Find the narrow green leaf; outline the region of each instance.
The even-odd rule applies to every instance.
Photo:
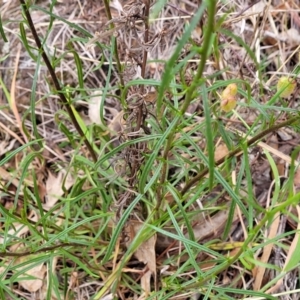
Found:
[[[26,50],[30,57],[35,61],[37,61],[37,55],[34,54],[31,49],[33,48],[29,45],[27,38],[26,33],[23,22],[20,22],[20,31],[21,39]]]
[[[172,75],[174,71],[173,69],[176,64],[176,62],[180,53],[182,49],[186,44],[191,35],[192,32],[197,25],[200,19],[204,12],[207,5],[205,1],[203,1],[200,6],[198,10],[192,19],[189,26],[183,34],[173,54],[166,64],[164,74],[163,73],[161,84],[159,89],[159,93],[157,101],[157,116],[161,115],[162,111],[161,110],[163,102],[162,102],[164,95],[165,90],[168,88],[170,82],[173,77],[173,75]]]
[[[8,41],[5,34],[3,27],[2,19],[1,18],[1,13],[0,15],[0,34],[2,37],[4,41],[4,42],[8,42]]]
[[[77,71],[77,76],[80,89],[80,91],[83,97],[86,97],[87,95],[86,91],[84,87],[84,78],[82,66],[81,60],[79,56],[76,51],[72,50],[71,53],[73,54],[75,61],[75,63]]]
[[[0,161],[0,166],[4,165],[6,163],[12,159],[16,154],[26,149],[26,148],[31,146],[32,145],[36,144],[40,141],[42,140],[33,140],[35,141],[28,142],[28,143],[21,146],[15,150],[13,151],[4,158],[1,160]]]
[[[205,84],[201,84],[201,92],[203,103],[204,112],[206,128],[206,141],[208,156],[209,179],[209,188],[212,189],[214,182],[214,175],[215,163],[214,154],[215,152],[213,138],[214,140],[214,134],[212,130],[212,125],[211,114],[209,106],[208,96]]]
[[[145,186],[148,179],[149,174],[151,174],[151,170],[153,166],[155,159],[157,159],[159,151],[161,150],[161,147],[169,135],[169,133],[173,130],[176,125],[178,120],[179,120],[179,116],[178,116],[174,118],[172,122],[164,133],[155,145],[153,150],[152,148],[152,153],[148,159],[143,169],[143,170],[139,183],[139,190],[141,193],[145,193]]]

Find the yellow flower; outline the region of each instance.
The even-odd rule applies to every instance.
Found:
[[[285,76],[283,76],[278,80],[277,87],[277,92],[281,91],[280,96],[284,98],[288,98],[294,91],[296,87],[296,80]]]
[[[229,84],[224,90],[221,95],[221,109],[226,112],[229,112],[235,108],[237,102],[236,99],[237,89],[237,85],[233,83],[231,84]]]

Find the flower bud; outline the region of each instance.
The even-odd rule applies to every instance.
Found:
[[[235,108],[237,102],[236,99],[237,89],[237,85],[233,83],[231,84],[229,84],[224,90],[221,95],[221,109],[226,112],[229,112]]]
[[[278,80],[277,87],[277,92],[281,91],[280,96],[284,98],[288,98],[294,91],[296,87],[296,81],[295,79],[284,76]]]

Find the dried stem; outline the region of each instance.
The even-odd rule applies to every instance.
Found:
[[[144,43],[146,44],[148,43],[149,35],[149,18],[150,4],[150,0],[145,0],[145,21],[144,19],[145,28]],[[137,118],[137,122],[136,126],[135,131],[139,131],[141,127],[143,120],[143,105],[140,105],[138,112]],[[146,71],[146,67],[148,54],[146,50],[143,50],[143,59],[141,73],[141,77],[144,78],[145,78]],[[142,84],[140,89],[142,95],[144,92],[144,84],[143,86]]]
[[[145,46],[148,42],[149,38],[149,18],[150,4],[150,0],[145,0],[145,21],[144,19],[145,29],[144,42]],[[147,61],[148,53],[145,49],[143,52],[143,60],[141,74],[142,77],[145,78],[146,69],[146,65]],[[142,86],[142,90],[143,88],[145,86]]]
[[[299,121],[299,115],[281,123],[275,125],[261,132],[249,140],[244,142],[247,147],[248,147],[252,145],[268,134],[277,130],[280,128],[290,125],[298,121]],[[210,169],[206,168],[187,183],[181,191],[182,196],[183,195],[188,192],[189,189],[195,184],[201,180],[204,176],[208,174],[209,170]],[[231,151],[228,155],[216,161],[215,165],[216,167],[220,165],[226,161],[226,160],[231,158],[241,151],[242,151],[242,147],[240,146],[235,149],[235,150]]]
[[[54,70],[47,55],[44,50],[37,33],[30,14],[29,9],[24,0],[19,0],[23,8],[28,24],[33,36],[38,49],[41,54],[44,61],[46,65],[51,77],[54,84],[55,89],[59,97],[62,104],[66,109],[75,128],[78,133],[83,139],[83,140],[95,163],[97,161],[97,157],[95,152],[82,130],[70,106],[69,105],[60,85]]]

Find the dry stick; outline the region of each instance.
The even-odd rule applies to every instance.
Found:
[[[144,19],[145,29],[144,42],[146,45],[149,39],[149,18],[150,4],[150,0],[145,0],[145,6]],[[138,108],[136,124],[136,129],[135,127],[134,131],[139,132],[139,131],[142,126],[144,121],[143,116],[143,102]],[[148,54],[146,49],[144,49],[143,52],[143,59],[141,71],[141,78],[145,78],[147,59],[147,54]],[[135,176],[136,172],[140,169],[140,163],[138,163],[138,165],[134,164],[131,171],[131,176],[130,185],[133,186],[136,180]],[[136,147],[138,152],[144,146],[140,143],[136,145]],[[140,90],[142,95],[144,92],[144,85],[142,85]]]
[[[42,248],[35,251],[29,250],[30,251],[16,252],[8,252],[6,251],[0,252],[0,257],[14,257],[21,258],[19,257],[29,256],[33,254],[51,252],[49,251],[54,251],[57,249],[65,248],[63,249],[69,253],[71,252],[66,248],[71,247],[82,247],[82,243],[79,243],[74,242],[70,243],[63,243],[47,247]],[[97,271],[106,272],[106,268],[105,270],[101,265],[97,268],[91,265],[86,259],[75,253],[72,253],[72,255],[80,259],[85,263],[86,263],[88,267],[92,269]]]
[[[240,17],[240,16],[256,4],[262,0],[257,0],[255,1],[242,10],[238,13],[237,14],[235,17],[236,18]]]
[[[56,245],[42,248],[37,250],[33,252],[32,250],[20,252],[8,252],[6,251],[0,252],[0,257],[20,257],[32,255],[34,252],[34,254],[46,252],[48,251],[52,251],[59,248],[74,246],[78,246],[82,247],[82,244],[74,243],[63,243]]]
[[[288,120],[268,128],[247,141],[245,141],[246,146],[248,147],[253,144],[266,135],[281,128],[292,124],[299,120],[299,115]],[[192,186],[198,182],[209,172],[209,168],[206,168],[187,183],[181,191],[181,194],[184,195]],[[238,153],[242,151],[242,147],[238,146],[235,150],[231,151],[228,155],[218,160],[215,165],[218,166],[225,162],[227,159],[231,158],[237,154]]]
[[[44,50],[37,33],[30,14],[29,9],[26,4],[24,0],[19,0],[24,10],[27,21],[39,51],[40,52],[49,72],[55,87],[56,91],[58,94],[62,104],[66,109],[70,118],[78,133],[82,137],[85,144],[94,162],[97,162],[97,157],[95,152],[91,145],[87,139],[80,126],[77,121],[71,108],[68,104],[68,102],[65,96],[62,91],[61,87],[56,76],[54,69],[51,64],[47,55]]]
[[[149,15],[150,5],[149,0],[146,0],[145,3],[145,23],[144,21],[145,27],[144,44],[147,44],[149,39]],[[143,54],[143,61],[141,73],[142,78],[146,77],[145,76],[146,71],[147,55],[148,53],[146,49],[144,49]]]
[[[145,0],[145,12],[144,14],[145,18],[144,25],[145,23],[145,28],[144,43],[147,44],[149,39],[149,18],[150,2],[149,0]],[[141,104],[139,108],[138,114],[137,117],[137,122],[135,131],[139,131],[141,127],[143,120],[143,104]],[[141,77],[144,78],[145,78],[146,69],[147,59],[147,55],[148,53],[146,49],[144,49],[143,52],[143,59],[141,73]],[[144,90],[144,85],[142,85],[141,88],[141,94],[143,94]]]

